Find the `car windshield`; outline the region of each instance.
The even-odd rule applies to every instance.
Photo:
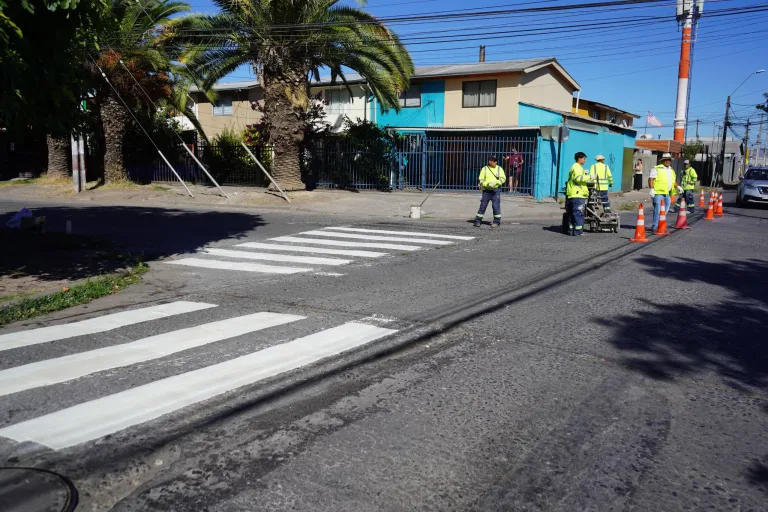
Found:
[[[746,174],[745,179],[750,180],[768,180],[768,169],[750,169]]]

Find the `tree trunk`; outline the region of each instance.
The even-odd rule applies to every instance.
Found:
[[[67,136],[60,138],[55,138],[49,135],[46,139],[48,151],[48,155],[47,176],[57,178],[66,178],[70,176],[69,162],[71,157],[70,142],[70,138]]]
[[[125,152],[123,147],[126,133],[129,127],[130,116],[123,105],[119,103],[112,93],[107,94],[101,107],[101,116],[104,135],[104,175],[106,183],[125,181],[129,179],[128,171],[125,164]]]
[[[274,149],[274,158],[272,164],[273,177],[280,187],[288,191],[304,190],[305,186],[301,180],[300,157],[300,147],[304,137],[305,119],[310,103],[307,87],[306,72],[300,71],[292,71],[288,65],[274,72],[265,70],[263,79],[265,86],[265,117],[271,143]]]

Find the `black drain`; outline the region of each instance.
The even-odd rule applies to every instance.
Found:
[[[3,512],[73,512],[76,508],[79,500],[77,489],[69,478],[50,470],[30,467],[0,467],[0,507]]]

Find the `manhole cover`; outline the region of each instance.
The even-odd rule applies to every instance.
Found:
[[[3,512],[69,512],[74,511],[77,504],[78,497],[76,489],[69,479],[50,471],[33,468],[0,468],[0,502]]]

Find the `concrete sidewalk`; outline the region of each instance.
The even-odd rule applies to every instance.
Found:
[[[305,191],[289,193],[290,204],[277,194],[263,188],[247,187],[222,187],[228,198],[223,197],[215,187],[189,186],[195,198],[189,197],[183,187],[171,184],[133,185],[122,187],[102,187],[75,194],[69,184],[44,182],[0,187],[0,200],[29,201],[52,201],[76,204],[80,203],[185,208],[271,210],[320,215],[402,218],[409,216],[411,206],[422,204],[428,193],[400,191],[393,192],[332,190],[319,189],[309,192]],[[470,219],[474,217],[480,201],[480,191],[457,193],[432,193],[422,207],[422,218],[439,219]],[[502,198],[502,213],[505,220],[560,218],[564,207],[550,198],[539,202],[531,198],[505,194]],[[491,215],[490,204],[486,214]]]

